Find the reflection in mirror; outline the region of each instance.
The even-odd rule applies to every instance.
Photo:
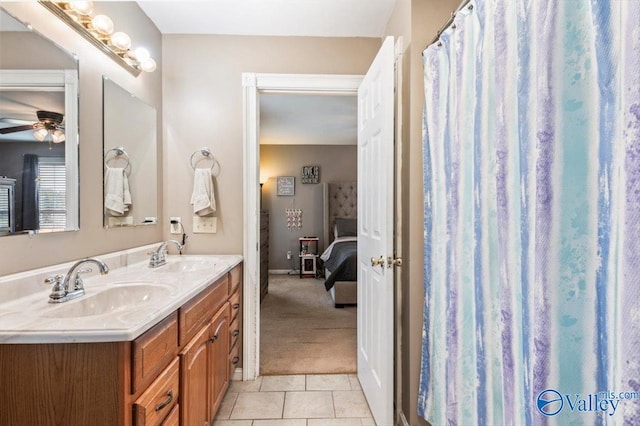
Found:
[[[117,227],[156,223],[157,213],[157,142],[156,138],[157,126],[156,110],[128,92],[108,78],[103,77],[104,161],[104,227]]]
[[[78,229],[78,135],[77,112],[78,107],[77,74],[77,60],[58,46],[18,21],[0,8],[0,226],[0,236],[29,232],[52,232]]]

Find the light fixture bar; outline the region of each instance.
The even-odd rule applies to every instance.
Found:
[[[47,0],[38,0],[38,2],[63,21],[104,53],[121,66],[127,70],[133,75],[137,77],[141,72],[141,69],[137,66],[124,59],[123,55],[126,55],[126,51],[120,54],[113,50],[105,41],[100,39],[90,31],[83,25],[72,18],[59,3],[65,3]]]

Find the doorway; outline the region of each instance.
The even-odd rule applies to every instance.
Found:
[[[285,94],[265,93],[259,98],[260,116],[261,239],[260,244],[261,269],[260,344],[260,375],[323,374],[356,374],[357,312],[356,301],[335,300],[335,288],[328,292],[325,286],[325,260],[330,265],[341,259],[351,269],[338,271],[335,277],[351,278],[351,288],[355,290],[356,255],[354,250],[349,258],[346,252],[355,242],[336,242],[332,256],[321,256],[333,239],[333,232],[329,233],[334,214],[356,216],[357,210],[357,97],[351,94]],[[283,180],[293,184],[285,188],[277,184]],[[345,282],[339,285],[340,290],[349,284]],[[337,199],[343,207],[338,210]]]
[[[259,96],[263,93],[356,94],[363,77],[356,75],[294,75],[245,73],[243,79],[245,116],[244,125],[245,136],[244,155],[245,162],[244,179],[244,230],[244,270],[245,284],[243,296],[245,330],[251,331],[244,334],[243,367],[243,380],[254,380],[259,375],[260,321],[259,270],[259,242],[260,208],[259,161],[260,157],[259,134]]]

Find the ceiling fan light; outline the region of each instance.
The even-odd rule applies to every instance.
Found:
[[[115,32],[111,37],[111,44],[115,47],[122,50],[128,50],[131,46],[131,39],[126,33],[122,32]]]
[[[35,138],[36,139],[41,142],[45,140],[48,134],[49,133],[47,129],[43,128],[41,128],[39,129],[34,131],[33,134]]]
[[[103,35],[108,35],[112,33],[114,29],[114,25],[112,20],[108,16],[104,15],[96,15],[92,20],[92,25],[95,30],[99,33]]]
[[[90,15],[93,10],[93,2],[91,1],[72,1],[74,2],[70,2],[69,7],[70,5],[71,10],[80,15]]]
[[[64,142],[66,138],[65,133],[58,129],[57,129],[52,132],[52,139],[53,143],[59,143]]]
[[[144,61],[141,62],[140,66],[143,71],[148,72],[152,72],[156,70],[157,65],[155,61],[151,58],[149,58]]]

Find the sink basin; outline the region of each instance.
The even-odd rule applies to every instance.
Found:
[[[156,304],[165,300],[171,294],[173,289],[168,286],[151,282],[133,282],[131,283],[118,283],[96,294],[83,296],[76,300],[68,302],[62,303],[60,307],[47,313],[45,317],[63,318],[82,317],[108,314],[132,308],[145,308]]]
[[[160,267],[154,269],[155,271],[162,272],[176,272],[180,273],[191,272],[196,272],[200,271],[214,268],[216,264],[210,260],[200,259],[181,259],[177,260],[173,259],[169,259],[167,264]]]

